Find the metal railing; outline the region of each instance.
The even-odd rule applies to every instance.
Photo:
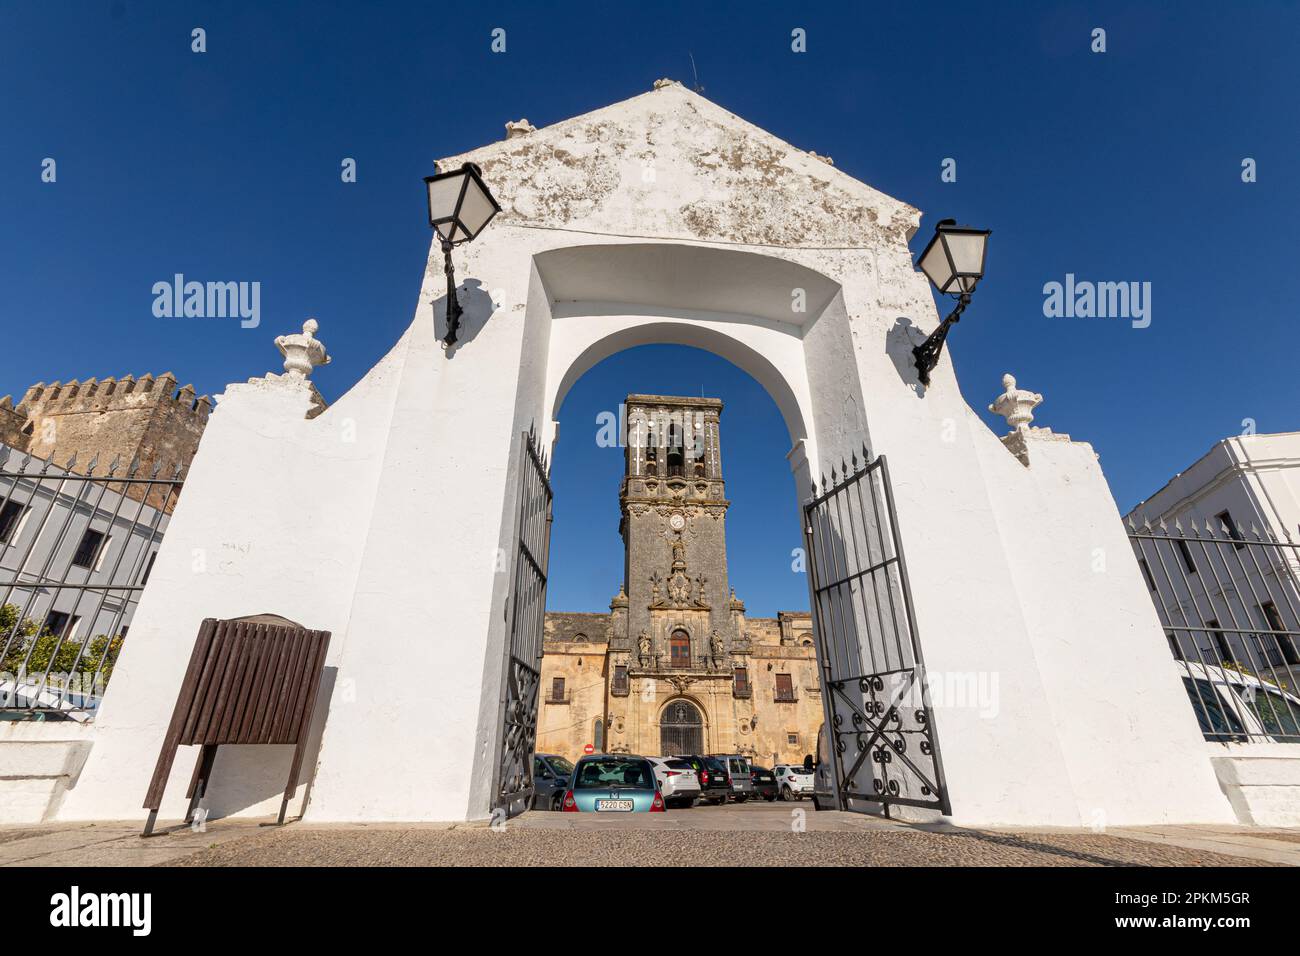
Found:
[[[1140,527],[1131,517],[1128,522],[1129,538],[1167,637],[1175,664],[1206,740],[1221,742],[1300,742],[1300,544],[1252,527],[1248,533],[1212,520],[1203,527],[1144,523]]]
[[[96,711],[120,651],[159,544],[183,483],[179,465],[165,476],[160,462],[144,473],[137,459],[124,468],[118,458],[100,472],[97,457],[79,472],[75,455],[62,467],[0,445],[0,719],[89,719]]]

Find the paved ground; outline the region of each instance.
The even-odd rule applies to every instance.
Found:
[[[406,865],[452,866],[675,865],[931,865],[1150,866],[1173,865],[1300,865],[1300,832],[1224,827],[1169,827],[1115,830],[1105,834],[1082,831],[975,830],[912,826],[846,813],[814,813],[808,803],[790,805],[777,803],[673,811],[664,815],[607,818],[585,815],[532,812],[510,821],[502,829],[465,825],[289,825],[279,829],[244,820],[212,822],[202,834],[181,828],[144,841],[139,836],[141,822],[0,828],[0,866],[165,865],[169,866],[320,865],[367,866]]]

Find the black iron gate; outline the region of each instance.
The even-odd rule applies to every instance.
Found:
[[[950,815],[951,808],[943,775],[932,706],[915,625],[911,596],[885,456],[871,460],[865,449],[862,465],[855,457],[817,493],[804,507],[804,527],[812,594],[813,621],[822,676],[827,757],[833,771],[838,808],[869,813],[897,805],[931,808]]]
[[[520,436],[522,447],[512,583],[507,608],[509,626],[506,667],[502,700],[502,737],[496,771],[493,806],[513,815],[529,808],[534,792],[532,765],[535,748],[552,507],[552,492],[548,477],[548,467],[532,430]]]
[[[703,722],[699,710],[687,700],[678,700],[670,703],[664,711],[660,721],[661,745],[660,752],[665,755],[682,754],[698,754],[704,752],[703,731]]]

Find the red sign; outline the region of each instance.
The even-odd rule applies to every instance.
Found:
[[[584,754],[589,755],[594,753],[595,749],[592,744],[588,744],[583,747]]]

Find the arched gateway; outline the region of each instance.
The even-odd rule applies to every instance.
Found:
[[[921,214],[671,82],[639,97],[443,161],[444,170],[475,161],[504,209],[484,233],[456,253],[463,317],[457,346],[443,350],[446,305],[441,250],[432,247],[415,319],[387,357],[327,410],[301,375],[271,376],[228,387],[209,423],[95,728],[85,769],[59,811],[63,819],[120,819],[137,813],[200,620],[272,612],[332,633],[314,776],[298,797],[308,820],[482,820],[527,785],[526,753],[535,719],[545,576],[545,455],[585,436],[556,436],[554,415],[571,383],[605,355],[649,341],[700,346],[738,364],[768,389],[786,420],[799,509],[810,531],[810,588],[844,805],[871,810],[877,782],[895,781],[901,804],[936,805],[923,780],[902,768],[924,765],[926,736],[899,737],[898,728],[937,732],[955,822],[1056,825],[1231,821],[1095,455],[1088,446],[1038,429],[1017,436],[1026,453],[1014,456],[965,403],[946,356],[922,387],[910,352],[938,322],[930,292],[907,247]],[[287,768],[286,755],[233,752],[214,776],[213,814],[268,812]],[[860,498],[858,519],[837,525],[824,506],[826,488]],[[178,759],[163,817],[183,811],[187,760]],[[913,677],[905,698],[874,678],[900,666]],[[614,746],[623,714],[611,696],[606,745]],[[204,574],[192,570],[198,552],[209,556]],[[1092,570],[1098,552],[1107,555],[1107,573]]]
[[[691,702],[683,698],[672,701],[664,708],[660,718],[660,753],[664,755],[687,755],[700,754],[705,752],[703,719],[698,708]]]

